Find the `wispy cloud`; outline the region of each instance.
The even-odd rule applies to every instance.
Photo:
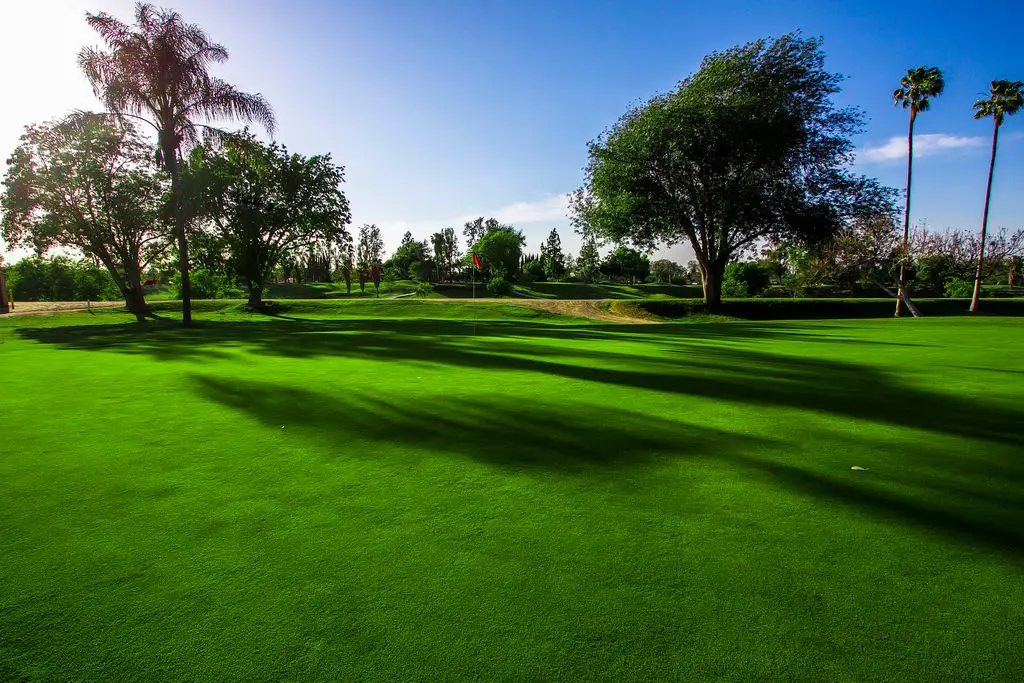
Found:
[[[482,215],[486,217],[493,217],[502,222],[515,225],[522,224],[566,220],[568,213],[568,198],[566,194],[552,195],[540,200],[529,202],[517,202],[486,212],[463,216],[456,220],[460,224]]]
[[[961,136],[938,133],[936,134],[917,134],[914,139],[914,158],[935,155],[950,151],[982,147],[985,143],[985,138],[977,136]],[[860,158],[865,161],[875,163],[882,163],[902,160],[906,160],[907,146],[907,139],[902,136],[894,136],[884,143],[867,146],[860,151]]]

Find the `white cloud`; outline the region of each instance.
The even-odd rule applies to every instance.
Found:
[[[544,199],[532,202],[518,202],[504,206],[483,215],[492,216],[502,222],[515,225],[525,223],[563,221],[567,220],[569,207],[567,194],[549,196]],[[470,220],[474,217],[467,217],[460,222]]]
[[[976,148],[985,145],[985,138],[977,136],[961,136],[938,133],[939,134],[920,134],[914,136],[914,154],[915,158],[935,155],[952,150]],[[884,143],[868,146],[861,150],[860,157],[867,162],[881,163],[906,159],[907,145],[907,139],[902,136],[894,136]]]

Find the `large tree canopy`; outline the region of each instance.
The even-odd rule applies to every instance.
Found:
[[[837,232],[849,218],[891,212],[892,191],[847,170],[854,157],[850,137],[861,129],[862,115],[856,110],[836,107],[832,101],[842,78],[825,70],[820,41],[791,33],[776,40],[760,40],[706,57],[698,71],[681,82],[676,89],[630,111],[590,146],[585,183],[571,198],[577,224],[612,240],[632,243],[644,249],[688,241],[694,249],[705,286],[705,301],[710,307],[719,304],[724,267],[734,255],[771,236],[817,241]]]
[[[210,152],[201,147],[193,151],[186,171],[185,186],[201,192],[201,215],[211,223],[226,247],[233,271],[247,282],[249,289],[249,306],[260,307],[263,289],[272,271],[285,256],[302,257],[311,249],[342,247],[350,217],[349,203],[340,188],[344,178],[342,167],[334,165],[329,155],[306,156],[289,153],[286,148],[275,143],[267,146],[245,132],[227,141],[222,151]]]
[[[108,269],[130,310],[140,316],[148,312],[140,277],[147,264],[167,248],[169,232],[163,218],[168,179],[152,167],[150,147],[130,123],[92,114],[82,114],[45,124],[28,126],[9,161],[0,204],[3,210],[3,236],[11,246],[30,247],[42,254],[53,247],[72,247],[98,259]]]

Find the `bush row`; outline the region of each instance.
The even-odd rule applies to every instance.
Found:
[[[884,318],[894,316],[895,299],[780,299],[736,299],[723,301],[719,314],[743,319],[760,320],[855,318]],[[703,301],[696,299],[676,299],[672,300],[638,300],[628,302],[641,312],[664,318],[679,318],[706,313]],[[949,316],[968,315],[969,299],[921,299],[913,301],[924,316]],[[981,302],[982,311],[987,314],[1015,316],[1024,316],[1024,299],[986,299]]]
[[[87,260],[73,260],[65,256],[59,256],[47,259],[35,256],[22,259],[6,268],[7,283],[10,297],[15,301],[82,301],[117,300],[121,298],[118,288],[108,271]]]

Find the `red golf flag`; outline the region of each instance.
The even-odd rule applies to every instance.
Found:
[[[478,270],[482,270],[482,262],[476,252],[472,252],[472,260],[474,265]]]

